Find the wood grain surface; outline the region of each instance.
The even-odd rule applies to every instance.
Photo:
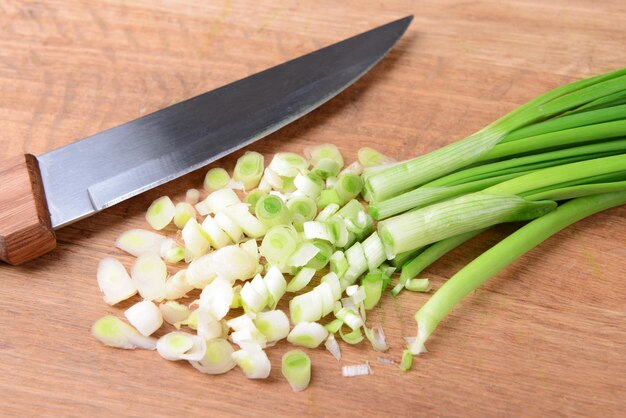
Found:
[[[626,3],[622,1],[567,1],[319,0],[315,1],[197,0],[0,0],[0,157],[7,158],[27,152],[42,153],[400,17],[415,13],[413,25],[391,54],[359,82],[320,109],[249,148],[269,154],[282,150],[301,151],[306,144],[336,142],[350,161],[362,145],[376,147],[400,159],[426,152],[469,134],[540,93],[564,83],[626,65]],[[205,170],[200,170],[58,231],[58,249],[20,268],[0,264],[0,417],[42,416],[414,416],[624,416],[626,393],[626,207],[613,209],[584,220],[552,238],[501,273],[466,300],[444,321],[428,343],[429,353],[415,359],[411,373],[377,363],[378,354],[367,344],[344,348],[340,363],[322,349],[311,350],[313,377],[310,389],[293,394],[280,373],[279,360],[289,345],[282,343],[267,351],[274,367],[268,380],[250,382],[238,369],[217,377],[200,374],[186,364],[164,361],[155,352],[118,350],[104,347],[89,335],[90,324],[105,313],[120,315],[135,299],[112,308],[103,303],[94,275],[99,258],[112,254],[129,266],[132,260],[113,247],[114,238],[131,227],[145,227],[144,211],[154,198],[166,194],[180,198],[187,188],[200,186]],[[395,299],[388,296],[370,318],[383,325],[392,349],[384,356],[399,360],[404,337],[416,334],[412,314],[429,296],[406,293]],[[518,226],[506,224],[480,236],[433,265],[427,272],[436,288],[463,265]],[[341,377],[341,365],[370,361],[374,375],[349,379]],[[218,163],[230,170],[238,153]]]

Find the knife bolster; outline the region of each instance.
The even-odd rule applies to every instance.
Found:
[[[50,218],[45,197],[37,160],[33,155],[28,154],[0,161],[0,260],[16,265],[29,261],[52,250],[57,246],[54,232],[51,226]]]

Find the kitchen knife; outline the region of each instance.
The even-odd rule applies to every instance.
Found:
[[[0,162],[0,259],[13,264],[20,264],[50,251],[56,247],[54,230],[88,216],[131,197],[204,166],[277,130],[313,110],[339,93],[359,78],[384,57],[406,30],[412,19],[408,16],[266,70],[132,121],[38,156],[28,154]]]

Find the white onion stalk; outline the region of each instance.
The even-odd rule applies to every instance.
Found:
[[[151,231],[140,229],[133,229],[122,233],[115,242],[116,247],[136,257],[149,253],[159,253],[162,243],[168,239],[164,236]]]
[[[341,352],[340,347],[335,338],[333,334],[329,334],[329,335],[325,342],[325,347],[337,361],[341,361]]]
[[[306,287],[314,276],[316,271],[315,269],[306,267],[304,267],[300,270],[299,270],[289,283],[286,289],[289,292],[297,292],[301,290]]]
[[[186,202],[192,205],[196,205],[199,201],[200,197],[200,191],[192,188],[192,189],[187,190],[186,194],[185,199]]]
[[[211,245],[210,237],[204,229],[200,226],[196,220],[190,219],[186,224],[182,231],[182,235],[185,245],[186,250],[190,253],[191,259],[195,259],[207,253]]]
[[[133,305],[123,313],[132,326],[140,332],[143,336],[148,337],[161,327],[163,320],[162,314],[159,308],[152,302],[148,300],[144,300]]]
[[[139,256],[131,268],[131,275],[132,281],[141,296],[147,300],[161,300],[165,297],[166,291],[165,282],[166,284],[167,269],[163,260],[157,254],[148,254]]]
[[[92,335],[102,343],[108,346],[124,349],[131,349],[140,348],[150,350],[154,350],[158,341],[154,338],[145,337],[141,335],[132,327],[116,317],[108,315],[101,318],[94,323],[91,329]]]
[[[236,204],[241,202],[237,194],[231,189],[223,189],[217,190],[209,194],[204,201],[210,213],[216,213],[225,210],[228,206]]]
[[[175,331],[164,335],[158,339],[156,346],[158,353],[164,358],[171,361],[186,360],[191,360],[198,361],[204,357],[206,349],[206,340],[202,337],[183,332]]]
[[[203,222],[201,226],[208,235],[210,243],[215,249],[219,249],[231,244],[233,243],[229,235],[225,232],[211,215],[207,215]]]
[[[368,362],[363,364],[347,365],[342,367],[342,373],[343,377],[353,377],[362,376],[366,375],[373,374]]]
[[[183,321],[189,317],[191,310],[186,306],[182,304],[175,301],[168,301],[160,304],[159,307],[164,321],[172,325],[174,325]]]
[[[379,326],[375,328],[370,329],[364,325],[364,332],[366,336],[376,351],[384,352],[388,350],[388,345],[386,344],[385,337],[382,327]]]
[[[186,269],[180,270],[168,279],[165,284],[165,299],[169,300],[173,300],[178,299],[185,297],[188,292],[194,289],[194,286],[187,281],[186,274]]]
[[[298,392],[306,389],[309,385],[311,377],[311,360],[307,354],[300,350],[290,350],[282,356],[282,366],[281,370],[283,375],[287,380],[293,391]]]
[[[177,228],[182,229],[185,225],[189,219],[196,219],[196,211],[194,207],[190,204],[186,202],[178,202],[175,207],[175,212],[173,220]]]
[[[216,320],[219,320],[225,317],[229,310],[234,294],[231,281],[219,276],[217,276],[211,283],[202,290],[200,297],[199,308],[205,309],[213,315]]]
[[[260,346],[253,344],[247,344],[245,347],[238,351],[232,353],[231,357],[242,370],[246,377],[250,379],[263,379],[268,377],[271,370],[271,364],[265,352],[262,350]]]
[[[243,236],[243,230],[224,212],[219,212],[215,214],[214,219],[218,227],[223,230],[234,243],[238,243],[242,240]]]
[[[177,263],[181,261],[185,258],[185,249],[177,244],[173,239],[167,239],[161,245],[159,253],[163,260],[169,263],[173,264]]]
[[[320,249],[312,243],[308,242],[302,242],[298,247],[294,253],[290,256],[288,262],[287,260],[287,265],[294,267],[300,267],[304,266],[319,253]]]
[[[97,281],[105,302],[110,305],[114,305],[121,301],[128,299],[137,293],[137,290],[126,270],[122,263],[116,259],[111,257],[107,257],[100,260],[97,272]]]
[[[328,332],[321,324],[314,322],[300,322],[290,332],[287,337],[287,341],[295,345],[303,346],[309,348],[317,348],[328,336]]]
[[[231,356],[233,354],[234,350],[230,343],[225,339],[221,338],[206,341],[206,349],[204,357],[198,361],[189,361],[190,364],[197,370],[203,373],[214,375],[218,374],[222,374],[227,372],[236,366],[236,364]]]
[[[289,319],[283,311],[279,310],[271,310],[273,311],[259,312],[253,322],[256,327],[266,338],[269,343],[275,342],[280,340],[286,338],[290,331],[290,326]]]
[[[151,204],[146,213],[146,219],[152,228],[159,230],[163,229],[172,222],[175,214],[175,207],[169,196],[164,196],[157,199]]]

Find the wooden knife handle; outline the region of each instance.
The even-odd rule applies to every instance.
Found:
[[[0,260],[16,265],[20,264],[38,257],[56,248],[56,240],[51,224],[37,160],[33,155],[27,154],[6,160],[0,162]]]

